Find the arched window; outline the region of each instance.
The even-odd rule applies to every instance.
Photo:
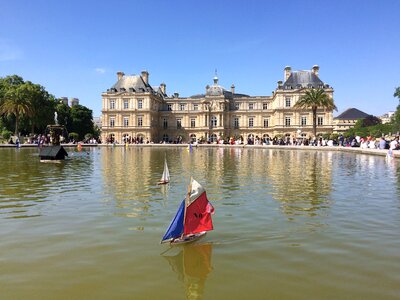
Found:
[[[195,134],[191,134],[190,137],[190,142],[194,143],[195,142],[197,141],[196,135]]]
[[[127,143],[130,142],[130,138],[128,133],[124,133],[122,137],[122,141],[123,143]]]
[[[113,133],[109,134],[109,135],[107,139],[108,141],[106,142],[113,143],[115,142],[115,135],[116,134]]]
[[[254,135],[253,134],[249,134],[247,138],[247,144],[252,145],[254,144]]]
[[[169,136],[166,134],[164,134],[162,140],[164,142],[168,143],[169,141]]]
[[[144,142],[144,138],[145,138],[143,134],[138,134],[137,137],[137,143],[143,143]]]
[[[212,143],[217,142],[217,135],[215,134],[211,134],[210,138],[210,142]]]

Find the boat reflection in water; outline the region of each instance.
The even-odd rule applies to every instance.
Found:
[[[212,270],[211,260],[212,252],[212,243],[192,243],[194,244],[189,244],[179,247],[171,247],[168,251],[163,253],[163,257],[167,259],[173,271],[178,274],[178,279],[183,282],[185,290],[186,299],[203,299],[206,278]],[[178,254],[175,253],[179,250]]]

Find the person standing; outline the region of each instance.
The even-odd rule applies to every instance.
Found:
[[[390,149],[392,150],[396,150],[398,148],[399,142],[398,143],[399,138],[397,136],[395,139],[390,142]]]

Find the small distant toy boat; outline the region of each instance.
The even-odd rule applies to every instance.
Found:
[[[165,184],[169,183],[170,179],[170,175],[168,167],[166,158],[165,157],[164,168],[163,173],[161,178],[159,182],[158,181],[158,185]]]
[[[208,200],[205,189],[195,180],[191,179],[186,197],[182,202],[175,216],[163,237],[161,243],[179,244],[192,242],[205,236],[208,231],[213,230],[212,218],[211,216],[214,212],[214,208]]]

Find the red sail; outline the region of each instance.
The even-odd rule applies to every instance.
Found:
[[[187,207],[184,225],[184,235],[198,233],[204,231],[208,231],[213,230],[213,227],[211,215],[214,211],[214,208],[208,200],[205,190],[198,198]]]

